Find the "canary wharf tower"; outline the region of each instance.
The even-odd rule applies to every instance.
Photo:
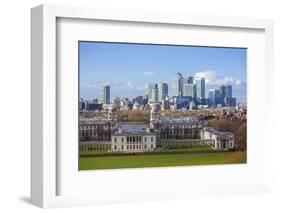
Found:
[[[177,73],[173,76],[172,83],[172,96],[182,96],[183,92],[183,76],[182,74],[178,72],[179,73]]]

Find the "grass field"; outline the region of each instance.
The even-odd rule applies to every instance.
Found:
[[[222,153],[216,153],[184,154],[156,155],[130,156],[99,157],[87,158],[80,158],[80,170],[106,169],[129,168],[159,167],[176,166],[204,165],[220,164],[239,163],[246,163],[246,152],[224,152]]]

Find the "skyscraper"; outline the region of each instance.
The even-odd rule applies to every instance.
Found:
[[[111,86],[107,85],[103,87],[103,94],[102,92],[103,96],[102,94],[103,98],[103,104],[110,104],[110,87]]]
[[[220,96],[220,91],[215,89],[210,89],[208,95],[208,105],[211,106],[217,106],[215,105],[219,104]]]
[[[155,84],[153,83],[149,83],[148,86],[148,98],[149,100],[152,99],[152,91],[155,86]]]
[[[232,98],[232,85],[226,85],[226,98]]]
[[[220,94],[222,98],[232,98],[232,85],[222,85],[220,88]]]
[[[159,95],[157,84],[155,84],[155,86],[152,90],[152,96],[151,101],[155,103],[157,103],[159,100],[158,93]]]
[[[168,97],[168,84],[164,82],[160,82],[159,84],[158,82],[158,97],[159,101],[160,101],[164,100],[167,95]]]
[[[183,78],[182,74],[178,72],[179,73],[177,73],[173,76],[172,83],[172,96],[182,96],[183,88]]]
[[[194,82],[194,77],[192,76],[187,76],[189,77],[184,77],[183,80],[183,84],[193,84]]]
[[[182,80],[184,86],[185,83],[186,84],[188,84],[188,78],[184,77],[183,78],[183,82]]]
[[[236,98],[233,98],[232,95],[232,85],[222,85],[220,88],[220,96],[221,102],[223,105],[224,106],[232,107],[236,106]]]
[[[189,84],[193,84],[194,80],[193,76],[189,76],[188,78],[188,82]]]
[[[205,78],[197,78],[195,79],[196,91],[196,97],[200,99],[201,100],[205,99]]]
[[[194,85],[192,84],[186,83],[188,84],[183,84],[183,96],[188,96],[193,98],[194,96]]]

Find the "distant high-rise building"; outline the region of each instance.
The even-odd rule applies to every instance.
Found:
[[[208,105],[211,106],[215,106],[220,103],[220,91],[215,89],[210,89],[208,95]]]
[[[157,84],[155,84],[155,86],[152,90],[152,96],[151,101],[155,103],[157,103],[159,100],[158,93],[159,95]]]
[[[183,77],[181,73],[177,73],[173,76],[172,83],[172,96],[182,96],[183,86]]]
[[[232,85],[221,85],[220,90],[220,96],[221,104],[224,106],[236,106],[236,98],[232,98]]]
[[[232,85],[226,85],[226,97],[228,98],[232,98]]]
[[[105,104],[110,104],[110,87],[111,86],[107,85],[103,87],[102,94],[102,103]]]
[[[236,105],[236,98],[232,98],[234,97],[230,98],[224,98],[224,106],[231,107],[235,107]]]
[[[158,97],[159,101],[160,101],[164,100],[167,95],[168,97],[168,84],[164,82],[160,82],[159,84],[158,82]]]
[[[183,96],[188,96],[193,98],[194,96],[194,85],[192,84],[186,83],[188,84],[183,84]]]
[[[184,77],[183,80],[183,84],[194,84],[194,77],[192,76],[187,76],[189,77]]]
[[[103,91],[102,89],[99,93],[99,95],[98,102],[102,104],[104,103]]]
[[[148,86],[148,98],[149,100],[152,99],[152,91],[155,86],[155,84],[153,83],[149,83]]]
[[[196,97],[202,100],[205,99],[205,78],[197,78],[195,79],[196,91]]]
[[[220,90],[220,94],[222,98],[232,98],[232,85],[221,85]]]
[[[184,77],[183,78],[182,84],[185,85],[183,84],[188,84],[188,78]]]
[[[188,84],[193,84],[194,83],[194,79],[193,76],[189,76],[188,79]]]

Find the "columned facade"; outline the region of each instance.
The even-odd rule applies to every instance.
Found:
[[[132,152],[151,151],[155,149],[156,147],[156,135],[153,133],[140,133],[142,132],[136,133],[125,132],[123,133],[114,133],[112,137],[111,144],[111,151],[118,152]]]
[[[204,127],[202,131],[201,138],[203,140],[207,140],[209,139],[214,140],[215,145],[214,148],[217,149],[221,149],[225,150],[230,149],[234,149],[235,144],[233,143],[235,142],[234,138],[234,134],[230,132],[224,132],[218,131],[210,127]]]

